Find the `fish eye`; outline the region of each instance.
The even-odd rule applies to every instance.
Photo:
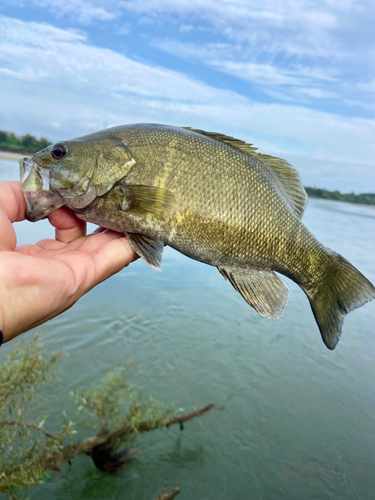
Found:
[[[56,143],[52,148],[51,153],[54,159],[60,159],[65,156],[68,152],[68,150],[65,144],[61,143]]]

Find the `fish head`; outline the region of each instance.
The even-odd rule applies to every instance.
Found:
[[[117,182],[123,178],[135,163],[126,142],[104,131],[68,141],[61,141],[36,153],[30,158],[23,158],[19,159],[21,181],[27,205],[27,220],[35,221],[46,217],[55,209],[65,205],[73,210],[82,210],[89,206],[98,197],[109,191]]]

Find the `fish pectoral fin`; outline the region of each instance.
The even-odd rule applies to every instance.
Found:
[[[267,317],[276,319],[280,316],[289,299],[289,292],[288,288],[282,279],[272,271],[262,270],[230,271],[223,268],[218,268],[219,272],[230,282],[236,291],[240,293],[247,303],[259,313]]]
[[[133,233],[126,233],[126,237],[136,253],[152,268],[156,270],[161,270],[161,265],[162,257],[164,249],[164,242],[145,236],[141,234]]]
[[[184,206],[183,200],[177,195],[171,191],[163,188],[144,185],[135,185],[120,183],[119,186],[122,191],[123,198],[122,209],[123,211],[138,210],[145,212],[160,218],[168,218],[182,210]]]

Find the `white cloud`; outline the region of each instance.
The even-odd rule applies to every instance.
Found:
[[[30,23],[1,17],[2,29],[0,36],[0,61],[3,74],[31,81],[54,81],[58,81],[59,85],[64,83],[97,94],[110,88],[112,92],[119,92],[173,100],[190,101],[212,101],[223,95],[213,88],[177,72],[154,66],[147,65],[105,48],[99,48],[85,43],[85,37],[81,34],[67,32],[51,27],[47,30],[45,24]],[[226,99],[230,99],[232,92],[225,91]]]
[[[193,27],[192,25],[186,25],[184,24],[180,26],[179,31],[182,33],[188,33],[192,31]]]
[[[198,60],[218,70],[251,82],[261,84],[268,83],[274,86],[281,85],[305,85],[314,80],[335,81],[332,70],[328,69],[322,71],[315,68],[308,68],[298,65],[293,69],[284,69],[272,64],[250,62],[251,54],[244,54],[240,45],[232,46],[228,44],[211,44],[201,45],[190,43],[182,43],[176,40],[164,39],[156,39],[151,42],[154,47],[174,55],[191,59]]]
[[[169,48],[165,41],[155,41],[159,48],[176,56],[193,58],[202,64],[255,84],[259,90],[270,96],[279,95],[281,100],[295,100],[301,103],[340,96],[343,106],[348,101],[367,99],[354,93],[371,91],[372,81],[375,77],[373,25],[375,21],[375,4],[369,0],[285,0],[208,0],[108,0],[104,3],[100,0],[31,0],[30,3],[53,12],[56,17],[67,16],[75,23],[89,24],[98,21],[108,21],[129,16],[129,12],[136,17],[136,29],[146,31],[145,35],[149,37],[152,25],[177,28],[177,35],[191,40],[194,34],[204,31],[208,39],[220,39],[221,43],[187,44],[172,39]],[[324,87],[324,82],[336,81],[339,88]],[[302,92],[293,86],[307,89]],[[123,34],[128,32],[126,25]]]
[[[116,34],[121,36],[122,35],[127,35],[131,32],[131,28],[129,24],[127,23],[128,24],[124,24],[118,28],[117,27]]]
[[[45,24],[29,23],[2,17],[0,21],[2,26],[0,38],[0,77],[1,81],[0,106],[0,121],[18,133],[30,132],[57,140],[72,137],[110,126],[135,122],[155,122],[189,126],[222,132],[252,142],[263,151],[290,159],[296,158],[305,182],[314,183],[314,178],[321,179],[321,171],[311,169],[312,162],[325,167],[326,171],[336,172],[337,179],[336,187],[347,190],[341,181],[359,183],[356,168],[364,174],[363,189],[369,190],[369,182],[374,180],[375,136],[375,120],[359,118],[344,118],[338,115],[309,110],[300,106],[256,103],[236,93],[211,86],[178,72],[139,62],[111,50],[90,45],[83,33],[64,31]],[[340,171],[343,165],[352,165],[352,169],[347,168],[343,177]]]
[[[323,90],[318,88],[302,88],[297,90],[300,94],[307,95],[307,96],[319,99],[331,99],[339,97],[337,93]]]
[[[108,0],[103,4],[102,0],[30,0],[34,5],[49,10],[58,17],[65,15],[84,25],[96,21],[110,21],[129,11],[141,16],[149,22],[158,18],[163,21],[180,19],[183,32],[184,26],[189,27],[200,22],[204,23],[205,27],[231,40],[248,43],[253,46],[262,47],[267,53],[283,53],[299,57],[305,56],[327,58],[342,57],[342,43],[336,35],[356,26],[360,29],[361,22],[375,17],[374,11],[367,0],[317,0],[313,2],[306,0],[265,0],[261,2],[254,0]]]
[[[72,17],[77,21],[84,25],[89,24],[97,20],[102,21],[111,21],[120,15],[120,12],[115,3],[109,1],[105,7],[103,7],[103,2],[96,2],[89,0],[33,0],[33,2],[36,6],[53,11],[57,17],[61,17],[64,15],[68,15]]]
[[[375,92],[375,78],[370,81],[365,83],[361,83],[358,85],[360,89],[366,92]]]
[[[261,92],[265,83],[264,92],[270,95],[282,94],[282,99],[294,99],[304,102],[310,97],[314,100],[321,98],[340,96],[342,105],[348,100],[366,101],[366,96],[354,94],[371,91],[375,77],[374,55],[375,51],[375,40],[373,33],[375,18],[375,4],[369,0],[285,0],[281,2],[276,0],[180,0],[124,0],[121,6],[141,15],[147,15],[154,19],[180,19],[194,24],[195,30],[204,29],[209,33],[210,44],[186,43],[171,39],[169,47],[160,40],[156,42],[162,50],[173,53],[179,57],[188,57],[221,71],[256,84]],[[280,86],[302,86],[307,89],[303,94],[296,89],[275,89]],[[325,87],[324,82],[336,82],[335,88]],[[211,42],[212,39],[220,39],[220,44]]]
[[[165,52],[184,58],[199,61],[217,70],[247,81],[257,86],[264,93],[278,100],[299,102],[301,103],[308,102],[307,98],[320,99],[333,99],[341,97],[339,92],[331,90],[325,86],[340,85],[338,77],[332,68],[321,69],[313,67],[308,67],[297,64],[292,68],[283,68],[275,64],[251,62],[252,53],[244,53],[241,46],[220,43],[200,45],[191,43],[182,43],[177,40],[163,39],[156,39],[152,41],[152,46]]]
[[[210,23],[212,28],[231,39],[252,44],[261,44],[269,50],[276,52],[282,51],[299,55],[306,54],[314,56],[324,57],[335,52],[336,46],[335,39],[330,35],[330,31],[337,29],[344,17],[353,16],[355,0],[345,2],[318,0],[313,3],[303,0],[285,0],[281,2],[274,0],[265,0],[261,2],[254,0],[181,0],[177,2],[173,0],[132,0],[122,2],[121,6],[138,13],[157,16],[167,14],[188,17],[192,20],[202,20]],[[357,7],[362,3],[356,1]]]

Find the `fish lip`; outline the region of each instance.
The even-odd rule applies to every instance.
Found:
[[[32,173],[36,173],[39,177],[42,185],[42,189],[49,190],[50,184],[49,177],[50,179],[50,172],[48,168],[42,166],[36,162],[34,156],[21,158],[17,161],[19,162],[20,176],[21,185],[25,185],[24,184]]]
[[[35,162],[33,157],[25,157],[19,159],[21,185],[26,203],[26,219],[33,222],[46,218],[55,210],[65,204],[64,199],[59,195],[50,189],[50,180],[49,171],[46,167],[42,167],[36,162]],[[33,172],[39,177],[41,189],[29,190],[28,187],[27,180]],[[29,187],[36,187],[32,183]]]
[[[19,165],[20,177],[21,185],[22,185],[29,175],[30,175],[33,163],[32,162],[32,158],[30,157],[20,157],[18,161]]]
[[[46,168],[42,161],[40,162],[39,163],[38,158],[34,153],[30,158],[34,163],[38,165],[39,168]]]

